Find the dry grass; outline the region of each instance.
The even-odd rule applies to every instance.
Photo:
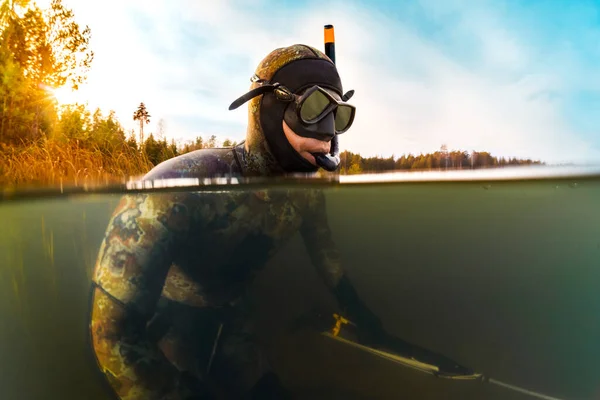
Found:
[[[126,146],[119,151],[103,152],[97,147],[88,147],[80,146],[76,141],[66,142],[59,142],[51,140],[45,140],[32,145],[20,147],[5,146],[0,144],[0,187],[28,186],[32,185],[39,186],[98,184],[115,183],[125,181],[131,177],[142,174],[150,170],[153,165],[145,156]]]

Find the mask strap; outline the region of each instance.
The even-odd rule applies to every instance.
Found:
[[[257,96],[270,92],[274,91],[279,85],[275,85],[267,84],[269,85],[264,85],[254,89],[243,95],[237,99],[229,106],[229,110],[233,110],[237,108],[246,102]]]

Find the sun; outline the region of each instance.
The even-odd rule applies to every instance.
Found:
[[[52,90],[52,94],[59,104],[63,105],[76,103],[78,99],[77,92],[73,90],[67,86],[63,86]]]

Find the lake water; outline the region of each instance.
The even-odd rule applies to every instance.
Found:
[[[329,222],[346,267],[364,301],[380,316],[389,333],[452,358],[495,379],[561,399],[600,399],[600,171],[592,169],[538,168],[526,169],[382,176],[341,177],[339,183],[324,184]],[[0,202],[0,398],[9,400],[110,399],[112,395],[97,367],[88,339],[91,274],[107,224],[122,193],[81,193],[74,197],[58,192],[36,200],[34,191],[17,200]],[[535,398],[485,383],[439,379],[398,365],[309,332],[289,333],[285,328],[315,305],[331,305],[332,299],[312,267],[300,236],[296,236],[267,266],[251,287],[259,305],[259,328],[274,366],[288,387],[305,399],[531,399]]]

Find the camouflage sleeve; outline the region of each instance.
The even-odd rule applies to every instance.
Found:
[[[332,290],[336,288],[339,282],[344,275],[344,271],[342,267],[341,256],[334,242],[327,218],[326,202],[324,194],[321,190],[309,191],[308,198],[308,206],[303,216],[303,224],[300,231],[312,262],[321,277],[327,286]]]
[[[188,210],[183,202],[179,202],[176,195],[162,194],[147,194],[123,197],[111,219],[99,252],[93,278],[95,285],[90,328],[94,350],[99,366],[120,398],[125,400],[144,399],[178,399],[185,398],[178,385],[178,372],[166,359],[157,346],[148,339],[146,333],[146,324],[152,316],[172,261],[178,234],[184,232],[189,224]]]

